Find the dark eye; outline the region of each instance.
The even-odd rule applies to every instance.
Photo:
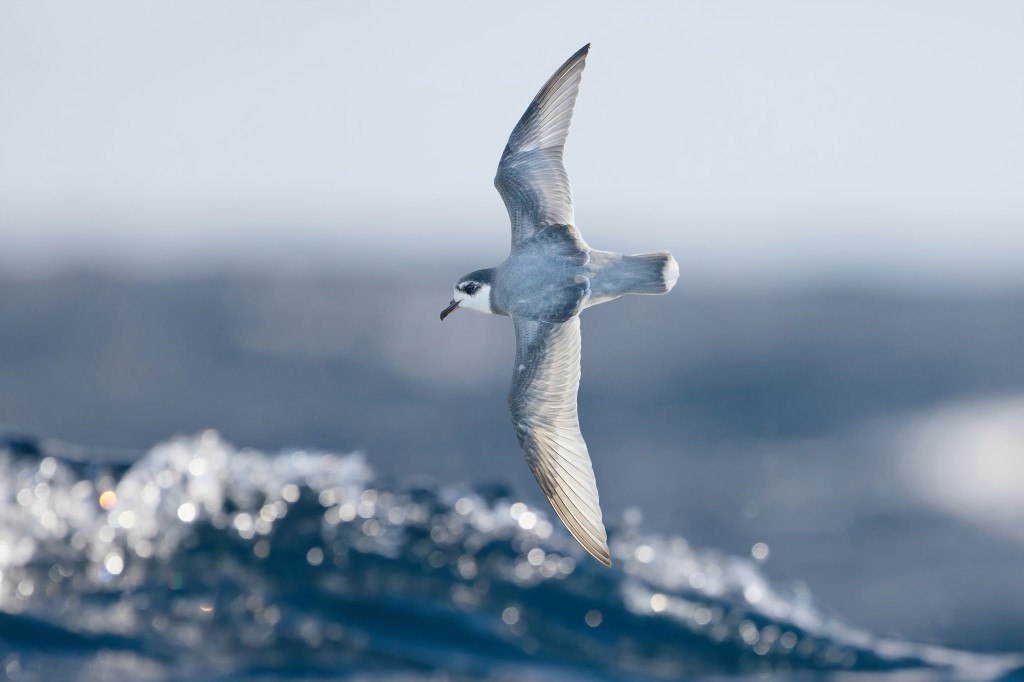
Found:
[[[479,289],[480,285],[474,282],[468,282],[463,285],[462,289],[466,294],[471,295],[475,294]]]

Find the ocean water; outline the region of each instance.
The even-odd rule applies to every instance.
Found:
[[[86,451],[9,434],[0,450],[0,675],[15,680],[529,680],[771,679],[1008,680],[1024,676],[1024,655],[976,652],[876,635],[820,610],[808,589],[769,580],[755,556],[738,556],[647,530],[639,510],[631,509],[609,530],[614,566],[610,571],[589,559],[560,527],[548,508],[523,504],[501,485],[464,486],[377,476],[364,455],[289,449],[273,454],[233,446],[212,430],[158,444],[133,462],[106,461]]]
[[[1024,632],[1024,293],[910,294],[822,291],[729,294],[678,286],[671,296],[626,299],[585,312],[580,415],[595,466],[616,565],[609,571],[588,558],[555,520],[518,450],[504,403],[514,349],[508,320],[468,315],[438,322],[457,266],[387,282],[359,273],[252,273],[149,281],[86,273],[0,281],[0,680],[585,679],[1021,679]]]

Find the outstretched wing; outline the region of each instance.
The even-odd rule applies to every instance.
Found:
[[[579,317],[575,316],[563,323],[552,323],[514,318],[517,348],[515,365],[509,400],[514,428],[530,468],[555,511],[572,534],[588,552],[605,565],[612,565],[592,465],[578,422],[576,398],[580,377],[580,356],[581,342]]]
[[[536,96],[511,134],[500,160],[495,180],[495,185],[510,214],[513,247],[531,236],[537,230],[549,224],[574,224],[571,188],[563,162],[563,151],[590,44],[575,53],[548,81]]]

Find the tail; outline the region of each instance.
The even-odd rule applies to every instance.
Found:
[[[605,252],[592,252],[592,263],[597,271],[591,277],[592,290],[589,305],[594,305],[627,294],[664,294],[671,290],[677,282],[679,275],[678,263],[668,251],[635,255],[624,255]]]
[[[675,285],[679,277],[679,266],[674,257],[667,251],[628,256],[624,256],[618,267],[622,274],[633,278],[633,282],[624,282],[628,287],[623,293],[642,294],[663,294],[669,292]]]

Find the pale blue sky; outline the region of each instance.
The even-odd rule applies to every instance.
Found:
[[[671,248],[692,277],[765,283],[824,278],[908,278],[957,285],[1024,284],[1024,4],[1013,2],[930,2],[470,3],[246,2],[4,2],[0,15],[0,268],[104,259],[137,264],[272,260],[277,253],[366,263],[397,244],[405,255],[444,253],[477,266],[502,258],[508,241],[504,209],[490,182],[506,137],[536,90],[567,56],[589,40],[593,45],[566,154],[581,230],[595,247],[630,251]]]

